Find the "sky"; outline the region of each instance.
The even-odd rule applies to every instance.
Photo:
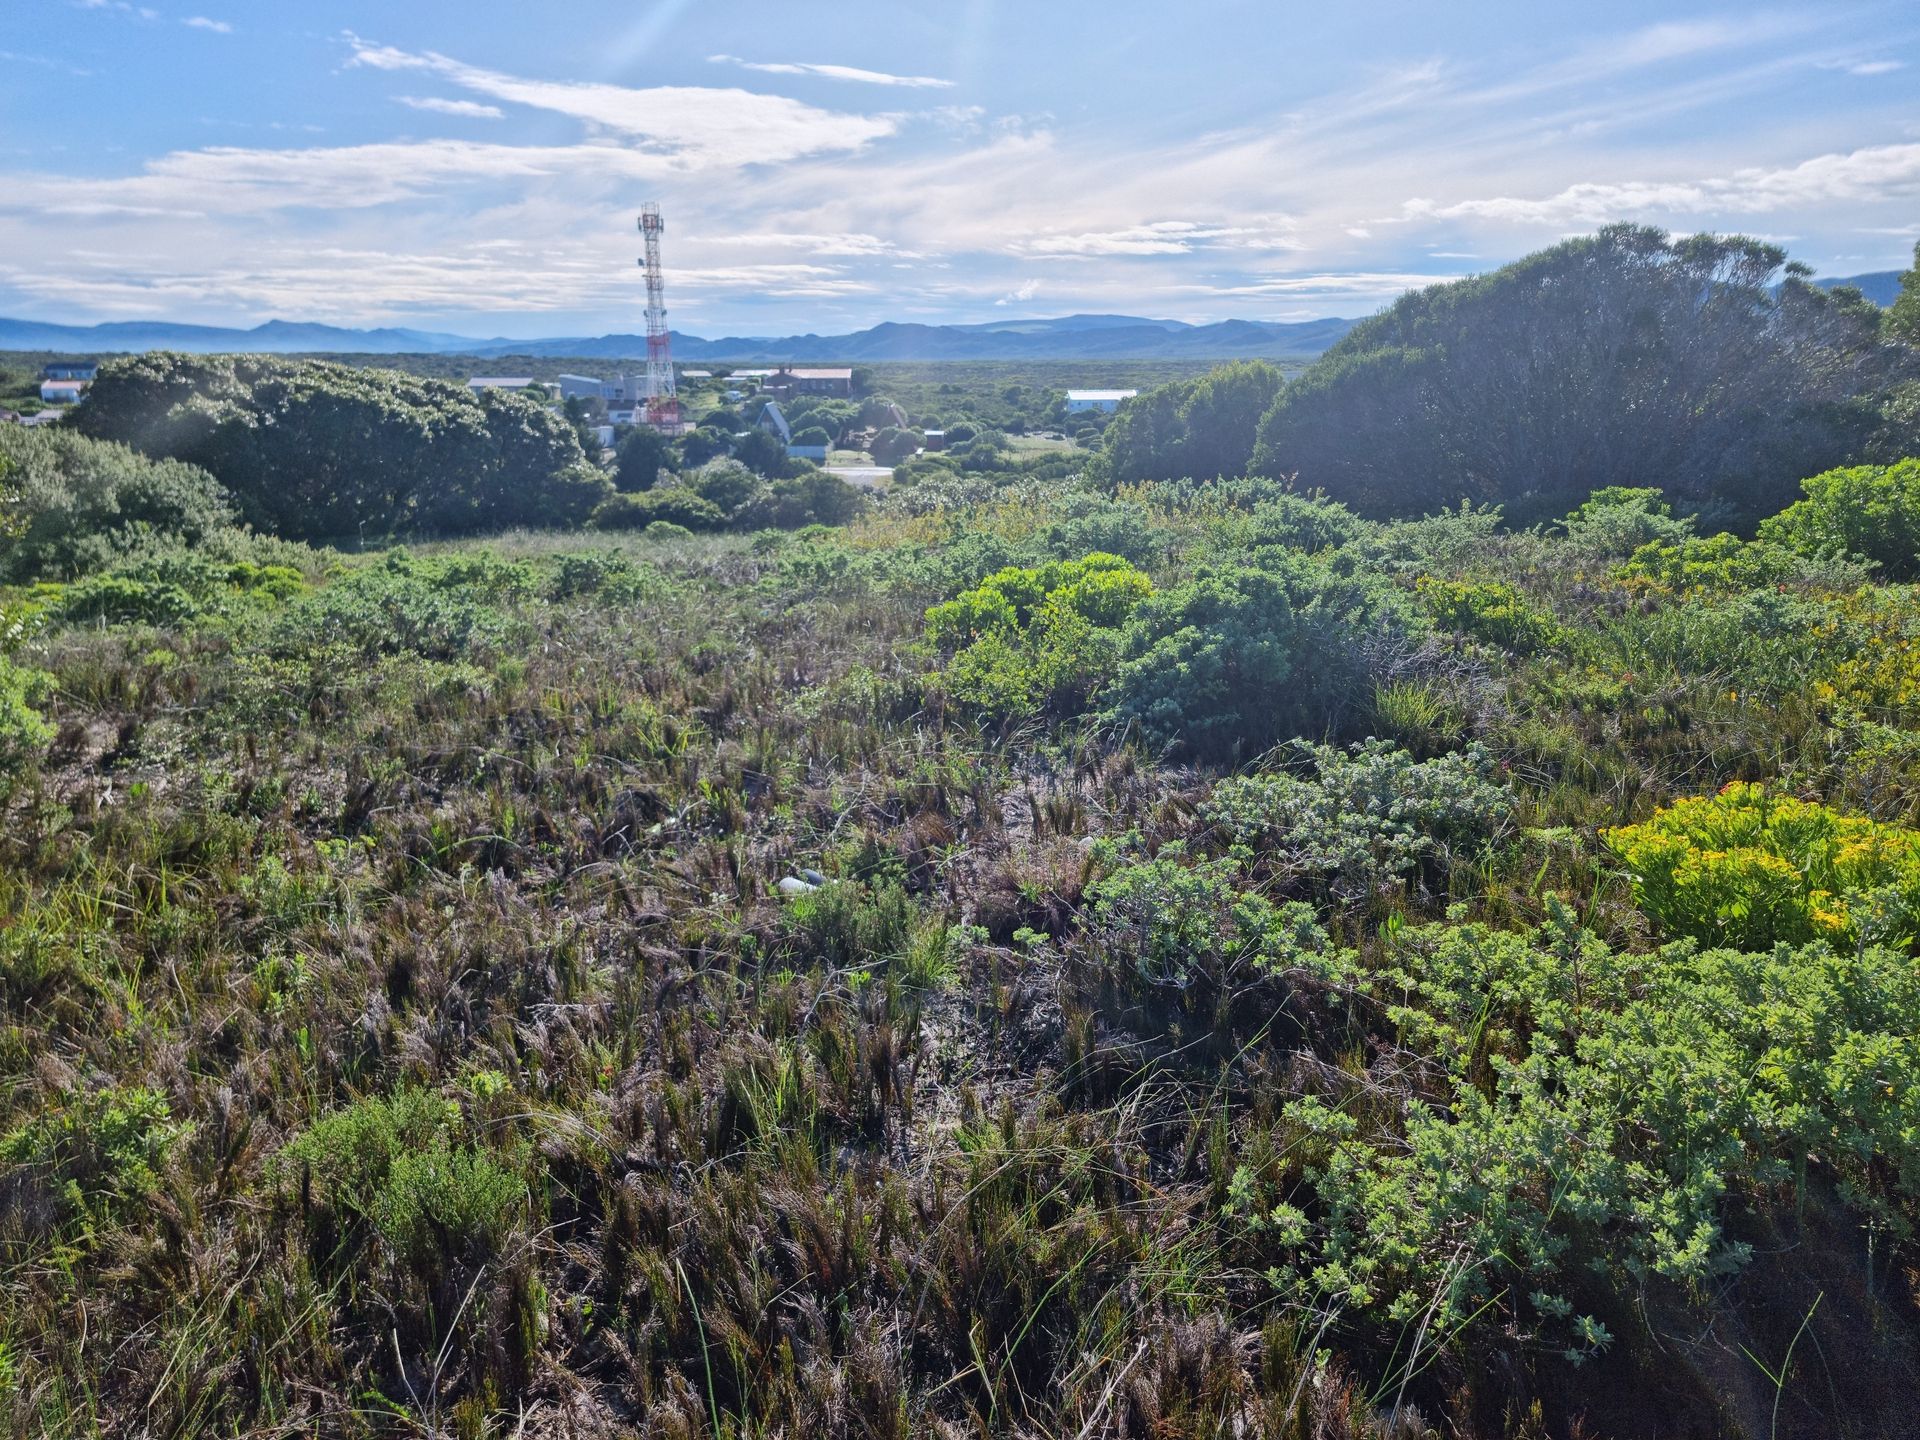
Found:
[[[274,318],[523,338],[637,331],[643,322],[636,214],[645,201],[662,205],[670,322],[692,335],[836,333],[888,320],[954,324],[1093,311],[1203,321],[1369,315],[1407,288],[1480,271],[1613,220],[1762,235],[1828,276],[1906,267],[1920,231],[1920,9],[1908,0],[1701,8],[1675,1],[1359,0],[1308,6],[1277,0],[956,0],[926,6],[851,0],[572,0],[564,5],[434,0],[0,0],[0,315],[72,323],[145,318],[245,326]]]

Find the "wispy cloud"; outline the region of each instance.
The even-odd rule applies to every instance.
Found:
[[[1204,224],[1188,221],[1159,221],[1105,231],[1030,236],[1013,243],[1014,252],[1036,258],[1087,258],[1109,256],[1185,255],[1203,248],[1219,248],[1283,250],[1304,248],[1298,239],[1279,230],[1257,225]]]
[[[1411,217],[1450,219],[1474,218],[1553,227],[1596,225],[1619,219],[1753,216],[1799,207],[1920,195],[1920,144],[1869,147],[1849,152],[1820,155],[1788,167],[1742,169],[1726,176],[1686,181],[1642,181],[1576,184],[1543,199],[1506,196],[1462,200],[1447,205],[1421,198],[1407,202],[1404,212]]]
[[[513,76],[468,65],[435,52],[417,54],[348,37],[355,50],[351,64],[387,71],[431,73],[490,98],[560,114],[626,137],[689,168],[777,163],[824,152],[856,150],[897,130],[895,117],[829,111],[786,98],[741,90],[678,86],[638,89],[601,83],[548,81]]]
[[[757,62],[726,54],[715,54],[708,57],[709,63],[730,65],[759,73],[800,76],[847,82],[906,88],[953,88],[955,81],[936,77],[901,75],[842,65],[798,62]]]
[[[234,27],[230,22],[197,15],[183,19],[181,23],[189,27],[225,35],[234,33]]]
[[[393,97],[396,102],[417,110],[461,117],[499,119],[504,117],[504,113],[499,107],[474,101],[448,99],[437,97],[421,97],[401,95]]]

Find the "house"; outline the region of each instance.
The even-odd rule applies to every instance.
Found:
[[[536,381],[531,377],[499,377],[484,376],[471,378],[467,383],[468,388],[476,393],[485,389],[497,389],[513,391],[523,391],[534,385]]]
[[[84,396],[90,381],[75,379],[49,379],[42,380],[39,390],[41,401],[51,404],[77,404]]]
[[[794,368],[782,367],[766,379],[764,388],[772,392],[788,396],[805,395],[820,395],[844,398],[850,397],[852,392],[851,367],[813,368]]]
[[[50,363],[43,367],[42,378],[46,380],[67,380],[91,382],[97,377],[98,361],[62,361]]]
[[[1139,392],[1134,389],[1118,390],[1068,390],[1064,409],[1069,413],[1096,411],[1112,413],[1122,401],[1135,397]]]
[[[936,452],[946,449],[946,432],[942,429],[925,429],[922,433],[922,440],[923,448],[929,452]]]
[[[792,431],[790,423],[782,411],[777,401],[769,401],[763,408],[759,422],[760,427],[777,435],[783,445],[791,447],[792,441]]]

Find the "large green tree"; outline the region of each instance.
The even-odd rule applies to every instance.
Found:
[[[1264,361],[1244,361],[1221,366],[1195,381],[1170,383],[1123,403],[1105,432],[1098,470],[1112,483],[1181,478],[1209,479],[1244,476],[1252,457],[1261,420],[1283,388],[1283,376],[1277,368]]]
[[[1714,500],[1755,516],[1780,508],[1801,476],[1837,463],[1865,444],[1877,415],[1867,400],[1898,368],[1894,349],[1879,343],[1879,313],[1854,292],[1823,292],[1775,246],[1744,237],[1671,238],[1656,229],[1622,225],[1541,252],[1486,275],[1409,294],[1355,329],[1282,393],[1261,424],[1253,468],[1264,475],[1290,476],[1372,514],[1418,512],[1467,497],[1546,515],[1605,485],[1658,486],[1685,500]]]
[[[464,386],[398,372],[261,356],[187,356],[162,352],[104,363],[87,402],[69,422],[91,437],[119,441],[149,454],[183,459],[210,471],[232,494],[244,519],[262,529],[293,538],[324,539],[401,534],[422,530],[463,532],[519,524],[565,523],[598,501],[578,441],[566,422],[525,397],[499,392],[472,393]]]

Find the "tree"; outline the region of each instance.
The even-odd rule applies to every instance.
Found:
[[[1900,278],[1900,290],[1887,314],[1887,330],[1892,337],[1909,346],[1920,348],[1920,242],[1916,242],[1913,268],[1903,272]]]
[[[1670,238],[1658,229],[1621,225],[1550,248],[1487,275],[1410,294],[1352,331],[1277,398],[1261,423],[1252,468],[1270,477],[1290,475],[1368,513],[1413,513],[1464,497],[1516,506],[1524,516],[1562,512],[1589,492],[1609,486],[1658,486],[1685,500],[1721,500],[1753,516],[1777,509],[1800,476],[1841,460],[1872,426],[1871,407],[1857,403],[1890,376],[1876,318],[1849,296],[1821,291],[1776,247],[1745,237]]]
[[[833,442],[833,436],[825,429],[818,426],[810,426],[795,433],[792,444],[796,447],[819,448],[829,448]]]
[[[630,493],[652,489],[658,482],[662,472],[672,472],[676,469],[673,443],[658,430],[645,424],[629,430],[618,445],[613,480],[617,490]]]
[[[735,458],[758,474],[768,478],[784,478],[795,471],[794,463],[777,437],[764,429],[755,429],[740,438],[735,444],[733,453]]]
[[[586,459],[570,426],[526,397],[491,390],[477,395],[460,385],[398,372],[264,356],[193,357],[158,353],[108,360],[72,424],[90,437],[122,441],[148,454],[184,459],[212,473],[232,494],[244,519],[261,529],[299,540],[381,536],[424,530],[462,532],[530,523],[552,524],[589,507],[593,488],[579,469]]]
[[[112,563],[132,549],[156,539],[195,545],[234,521],[234,506],[226,491],[203,469],[176,461],[152,459],[119,444],[92,440],[62,428],[34,429],[0,427],[0,536],[13,541],[0,550],[0,584],[63,579]]]
[[[922,437],[907,429],[890,426],[879,431],[871,445],[871,453],[876,463],[891,466],[899,463],[916,452],[922,443]]]

